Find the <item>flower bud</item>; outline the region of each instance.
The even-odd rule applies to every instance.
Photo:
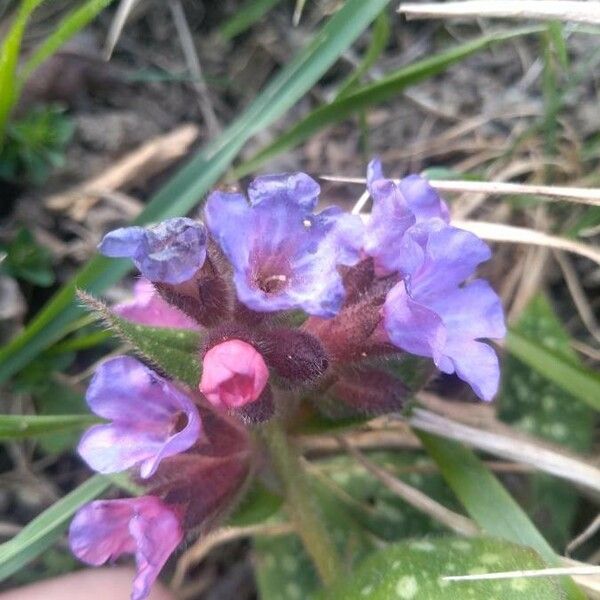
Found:
[[[243,341],[236,339],[232,339],[219,344],[209,349],[204,356],[202,377],[199,387],[201,392],[214,407],[225,409],[238,409],[258,400],[266,386],[269,374],[268,369],[262,356],[254,347]]]
[[[361,415],[374,416],[402,410],[408,395],[407,389],[401,381],[392,375],[384,371],[372,368],[362,368],[355,370],[345,370],[328,390],[325,402],[318,406],[324,413],[333,418],[343,418]]]
[[[317,338],[305,331],[283,328],[277,328],[268,331],[265,335],[264,354],[267,364],[282,378],[288,383],[304,385],[310,385],[320,378],[328,370],[329,360],[324,348]]]
[[[177,285],[161,282],[155,282],[155,288],[165,300],[205,327],[212,327],[225,320],[230,316],[234,308],[234,296],[232,287],[228,277],[228,267],[222,254],[215,244],[209,241],[206,258],[202,266],[191,279]]]

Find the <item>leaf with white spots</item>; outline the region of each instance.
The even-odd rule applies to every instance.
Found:
[[[318,596],[319,600],[467,600],[563,600],[565,595],[556,578],[520,578],[479,581],[448,581],[442,578],[449,576],[545,568],[544,562],[532,549],[492,538],[432,538],[400,543],[378,551],[365,560],[351,576],[346,576],[326,592]]]
[[[590,450],[594,423],[594,411],[586,404],[511,355],[507,355],[504,363],[502,392],[498,401],[499,418],[533,435],[562,445],[574,451],[585,453]],[[553,546],[561,551],[572,536],[572,526],[579,500],[570,485],[544,474],[535,474],[515,491],[519,500]],[[535,339],[542,346],[577,365],[578,358],[570,345],[569,337],[545,296],[539,294],[527,307],[514,329],[528,339]]]
[[[255,557],[255,569],[260,598],[267,600],[307,600],[320,590],[320,584],[318,576],[298,537],[293,536],[263,538],[258,537],[254,539]],[[374,548],[372,542],[348,509],[332,491],[320,482],[313,480],[315,495],[319,502],[322,515],[327,523],[332,537],[345,564],[351,566],[360,563]]]

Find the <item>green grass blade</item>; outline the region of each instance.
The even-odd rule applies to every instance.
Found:
[[[254,171],[269,159],[282,152],[298,145],[325,126],[338,122],[361,110],[391,98],[407,87],[442,72],[449,67],[494,43],[503,41],[526,34],[539,32],[541,28],[525,28],[499,34],[486,35],[395,71],[377,82],[366,85],[341,98],[314,110],[281,135],[277,139],[234,170],[233,177],[241,177]]]
[[[31,14],[40,5],[43,0],[23,0],[20,5],[14,21],[0,49],[0,147],[2,144],[7,120],[18,98],[16,78],[16,73],[23,35]]]
[[[348,95],[359,84],[362,77],[370,70],[387,46],[390,36],[391,30],[390,19],[387,12],[383,11],[379,16],[373,25],[371,42],[360,64],[354,71],[338,89],[336,98],[338,99]]]
[[[70,518],[81,506],[102,494],[111,484],[111,479],[101,475],[95,475],[42,513],[30,523],[10,541],[0,545],[0,581],[5,579],[36,558],[52,545],[65,529]]]
[[[575,364],[571,362],[561,354],[554,352],[527,338],[514,330],[511,330],[506,339],[506,347],[511,354],[555,384],[595,409],[600,411],[600,375]]]
[[[226,40],[230,40],[248,29],[261,18],[273,7],[281,1],[279,0],[247,0],[244,4],[237,9],[236,14],[225,22],[220,28],[221,34]]]
[[[299,100],[376,17],[389,0],[349,0],[323,27],[300,55],[283,69],[235,122],[216,140],[196,155],[154,196],[135,222],[139,224],[186,213],[191,209],[227,169],[247,140],[277,119]],[[97,295],[127,272],[128,262],[95,257],[67,284],[56,294],[31,322],[23,332],[0,351],[0,381],[4,381],[50,345],[62,337],[64,329],[83,312],[74,301],[76,287]]]
[[[536,528],[526,514],[495,477],[482,463],[472,451],[457,443],[429,434],[417,432],[426,450],[437,464],[443,476],[470,515],[487,534],[533,548],[552,566],[561,566],[560,561],[552,548]],[[570,600],[585,600],[585,596],[570,578],[561,578],[562,584]]]
[[[111,0],[87,0],[83,5],[70,11],[56,26],[52,32],[35,50],[24,64],[19,76],[21,84],[28,79],[31,74],[46,60],[51,56],[65,43],[85,27],[105,8],[113,1]]]
[[[75,414],[73,415],[53,415],[49,416],[43,415],[0,415],[0,440],[29,438],[59,432],[66,432],[80,429],[92,424],[99,422],[99,419],[91,415],[81,414]]]

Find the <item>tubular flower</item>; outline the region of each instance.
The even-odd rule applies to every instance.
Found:
[[[197,440],[201,432],[201,420],[195,405],[185,393],[172,383],[164,379],[135,359],[122,356],[105,362],[98,368],[87,390],[86,401],[94,413],[113,422],[91,427],[83,436],[78,447],[78,452],[91,468],[101,473],[116,473],[139,464],[141,478],[148,478],[155,472],[161,460],[189,449]]]
[[[172,284],[180,284],[190,280],[203,265],[206,257],[206,231],[204,225],[189,218],[173,218],[147,228],[136,226],[117,229],[107,234],[98,246],[100,253],[109,257],[131,258],[143,276],[153,282]]]
[[[134,294],[132,299],[113,306],[114,312],[126,319],[144,325],[157,327],[200,330],[199,324],[177,308],[165,301],[156,291],[151,282],[144,278],[139,278],[134,285]]]
[[[70,526],[69,535],[70,546],[75,556],[87,564],[97,566],[117,558],[123,554],[134,554],[137,568],[130,600],[142,600],[149,595],[151,587],[165,563],[183,538],[183,531],[180,520],[175,511],[159,499],[151,496],[143,496],[136,498],[100,501],[95,501],[82,507],[75,516]]]
[[[402,279],[388,294],[383,309],[385,329],[394,345],[414,354],[432,357],[437,367],[445,373],[454,373],[470,384],[480,399],[489,400],[496,394],[499,381],[499,368],[498,359],[493,349],[479,340],[483,338],[502,338],[505,334],[504,317],[500,299],[486,281],[476,280],[463,286],[461,284],[472,275],[477,265],[491,257],[488,245],[471,233],[442,224],[439,220],[432,225],[417,226],[407,234],[411,242],[404,247],[413,249],[406,252],[400,263]]]
[[[320,189],[316,181],[302,173],[267,176],[255,179],[249,189],[250,204],[238,193],[213,192],[209,197],[205,212],[208,229],[234,268],[233,279],[239,300],[254,311],[263,312],[300,308],[312,315],[331,317],[341,309],[345,293],[337,266],[354,264],[359,260],[363,234],[362,221],[357,217],[344,213],[335,206],[313,215]]]

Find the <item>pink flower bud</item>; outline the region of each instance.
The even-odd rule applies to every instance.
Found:
[[[253,346],[238,339],[234,339],[219,344],[211,348],[206,354],[203,361],[203,371],[199,388],[210,403],[219,408],[239,408],[257,400],[266,386],[269,374],[268,369],[262,356]]]

